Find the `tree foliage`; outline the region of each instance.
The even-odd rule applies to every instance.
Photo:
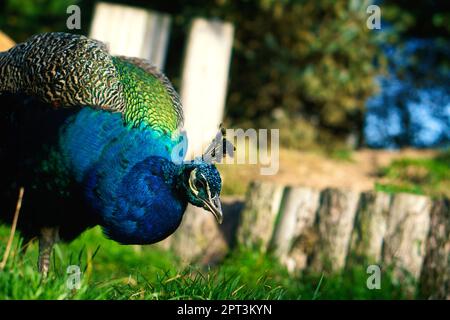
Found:
[[[375,60],[383,62],[374,42],[376,31],[370,30],[366,27],[366,2],[350,2],[345,0],[329,1],[276,1],[272,0],[250,1],[241,0],[235,1],[219,0],[221,1],[196,1],[191,6],[181,5],[173,12],[177,17],[176,21],[186,30],[191,19],[196,16],[204,16],[233,22],[235,26],[235,38],[227,107],[227,115],[233,123],[248,126],[272,126],[289,125],[292,129],[292,133],[298,132],[298,140],[309,137],[314,139],[321,136],[316,134],[310,134],[312,126],[319,132],[343,136],[353,131],[360,131],[365,101],[377,88],[373,77],[381,71],[382,64],[374,64]],[[163,6],[155,5],[155,9],[168,10]]]
[[[449,12],[449,3],[429,0],[418,2],[413,5],[409,2],[401,0],[383,2],[383,28],[380,46],[386,54],[388,65],[388,74],[379,78],[381,92],[367,100],[367,108],[365,130],[366,140],[369,146],[381,148],[395,148],[407,146],[424,147],[433,147],[449,145],[450,139],[450,90],[448,86],[450,79],[450,29],[448,24]]]
[[[69,5],[78,4],[78,0],[5,0],[0,6],[0,29],[9,35],[16,41],[23,41],[34,34],[55,31],[61,31],[65,28],[67,15],[66,10]]]

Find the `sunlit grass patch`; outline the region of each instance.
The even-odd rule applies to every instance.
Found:
[[[393,161],[390,165],[381,169],[379,174],[383,181],[376,184],[376,190],[394,193],[395,192],[406,192],[418,194],[424,194],[434,196],[439,196],[443,195],[449,197],[450,195],[450,150],[448,149],[432,158],[420,158],[416,159],[410,158],[401,159]]]
[[[18,253],[19,239],[17,235],[6,267],[0,274],[0,299],[153,299],[299,299],[399,299],[404,297],[401,285],[391,280],[389,273],[383,274],[381,290],[369,290],[366,285],[367,275],[365,271],[366,266],[360,266],[334,274],[318,272],[313,274],[290,273],[270,254],[254,249],[235,248],[220,265],[212,267],[194,265],[184,266],[170,251],[166,251],[154,246],[137,247],[120,245],[103,237],[99,228],[95,228],[84,233],[76,240],[70,244],[58,244],[54,251],[51,270],[47,279],[43,279],[37,271],[37,243],[32,244],[22,259]],[[70,265],[79,266],[82,272],[80,289],[70,289],[67,284],[69,276],[66,269]],[[0,226],[0,255],[2,255],[9,232],[9,228]]]

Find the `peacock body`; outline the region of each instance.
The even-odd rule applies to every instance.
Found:
[[[160,241],[175,231],[179,225],[188,202],[211,211],[220,222],[222,218],[219,198],[221,187],[220,176],[209,155],[222,150],[222,138],[218,135],[203,157],[189,162],[183,162],[187,141],[182,130],[183,114],[180,99],[167,78],[148,62],[143,59],[111,56],[103,44],[83,36],[60,33],[38,35],[0,55],[0,131],[0,170],[2,178],[0,185],[0,218],[5,221],[11,220],[18,188],[22,186],[26,189],[18,226],[26,239],[40,237],[40,268],[44,273],[48,270],[49,252],[56,237],[70,241],[90,226],[101,225],[107,237],[124,244],[148,244]]]

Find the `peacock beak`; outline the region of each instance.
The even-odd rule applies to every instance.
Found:
[[[223,220],[223,216],[221,204],[220,199],[218,195],[216,195],[216,196],[207,200],[202,200],[205,206],[205,208],[213,214],[219,224],[222,224]]]

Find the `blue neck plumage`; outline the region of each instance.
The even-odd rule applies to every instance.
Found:
[[[177,141],[156,131],[148,130],[136,130],[125,127],[120,114],[94,110],[90,108],[84,108],[67,122],[60,137],[60,147],[68,168],[77,182],[84,186],[87,201],[95,213],[100,216],[105,233],[115,240],[124,243],[151,243],[161,240],[174,231],[179,225],[187,203],[182,189],[183,187],[181,179],[183,166],[174,164],[171,160],[171,152]]]

